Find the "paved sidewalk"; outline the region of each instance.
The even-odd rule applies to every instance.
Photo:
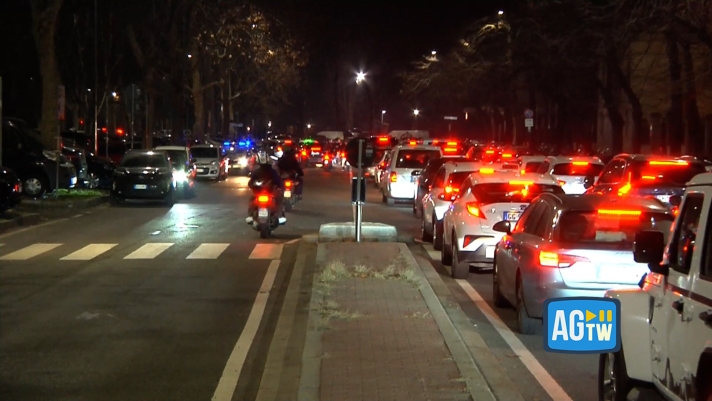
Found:
[[[447,317],[444,312],[427,302],[427,291],[433,292],[405,245],[394,243],[330,243],[319,245],[318,269],[315,275],[299,399],[340,400],[472,400],[471,394],[485,395],[476,399],[488,399],[491,394],[486,386],[477,383],[479,371],[459,366],[450,349],[456,340],[445,338],[448,331],[439,326]]]

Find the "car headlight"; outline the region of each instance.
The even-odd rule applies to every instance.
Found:
[[[242,157],[237,160],[239,166],[244,167],[246,167],[248,164],[248,159],[246,157]]]
[[[187,176],[186,172],[182,171],[174,171],[173,174],[173,179],[177,182],[184,182],[188,180],[188,176]]]
[[[211,165],[216,166],[218,165],[218,162],[214,160],[211,162]]]
[[[44,157],[54,162],[58,162],[59,158],[58,153],[53,151],[44,150],[43,153]]]

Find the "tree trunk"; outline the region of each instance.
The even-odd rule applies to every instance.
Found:
[[[704,146],[701,146],[705,141],[701,118],[699,112],[697,101],[696,84],[693,59],[691,52],[690,43],[687,42],[682,45],[683,51],[683,64],[685,79],[685,104],[684,106],[687,125],[686,146],[688,154],[692,154],[700,157],[704,155]]]
[[[55,38],[58,15],[64,0],[52,0],[48,2],[37,0],[31,0],[32,10],[33,32],[40,63],[40,72],[42,80],[42,107],[40,128],[42,143],[53,150],[56,146],[56,138],[59,126],[58,111],[58,88],[61,83],[61,78],[57,66]]]
[[[197,65],[192,68],[192,87],[191,89],[193,97],[194,109],[194,115],[195,119],[193,127],[192,137],[193,139],[203,141],[204,137],[205,115],[205,105],[203,89],[201,83],[201,74],[198,66]],[[197,56],[193,56],[195,59]]]
[[[622,153],[623,149],[623,131],[625,122],[619,110],[617,101],[610,86],[606,86],[598,79],[596,79],[596,83],[606,108],[611,126],[611,149],[614,154]]]
[[[147,93],[146,128],[145,126],[144,147],[147,149],[153,149],[153,137],[152,133],[154,112],[155,108],[155,95],[150,89]]]
[[[639,153],[642,139],[647,133],[643,121],[644,116],[642,106],[639,98],[630,85],[630,79],[623,71],[619,62],[614,45],[607,46],[607,55],[609,66],[609,71],[613,73],[619,86],[624,93],[631,107],[633,129],[633,133],[631,139],[631,153]]]
[[[673,33],[668,32],[666,36],[670,78],[671,82],[671,106],[669,114],[668,129],[668,136],[670,151],[671,155],[679,156],[681,152],[681,139],[684,133],[683,120],[683,102],[681,74],[681,67],[678,43]]]

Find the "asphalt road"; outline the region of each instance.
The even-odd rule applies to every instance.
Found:
[[[249,193],[246,177],[231,176],[227,181],[199,183],[197,197],[181,201],[171,208],[160,205],[130,204],[119,207],[100,207],[82,215],[0,236],[0,398],[10,400],[143,400],[210,400],[221,386],[234,388],[233,400],[254,399],[265,362],[265,355],[294,263],[301,235],[314,234],[322,223],[352,220],[348,174],[339,170],[327,171],[310,169],[305,180],[304,198],[270,240],[262,240],[244,221]],[[460,303],[528,400],[552,399],[550,389],[558,386],[571,400],[596,400],[597,357],[545,353],[540,336],[517,336],[523,347],[504,341],[510,336],[484,315],[488,312],[436,261],[432,262]],[[382,203],[380,195],[369,185],[363,219],[398,226],[399,235],[418,237],[420,224],[408,205],[389,207]],[[491,306],[491,274],[471,274],[467,281],[509,329],[515,327],[515,312]],[[521,353],[530,353],[546,373],[522,362]],[[427,257],[432,249],[415,243],[410,249]],[[240,362],[237,377],[225,376],[234,361]],[[253,321],[253,312],[262,309],[265,319]]]

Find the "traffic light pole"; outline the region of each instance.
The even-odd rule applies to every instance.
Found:
[[[356,192],[356,207],[355,236],[356,242],[361,242],[362,210],[363,203],[361,201],[361,187],[363,178],[362,173],[362,163],[363,141],[358,141],[358,154]]]

